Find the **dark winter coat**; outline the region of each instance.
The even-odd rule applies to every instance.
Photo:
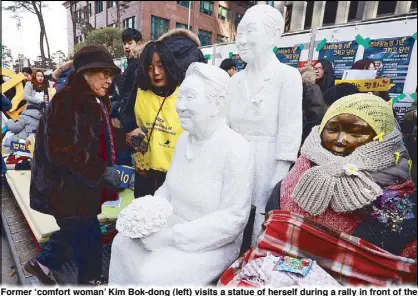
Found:
[[[112,99],[111,97],[112,105],[112,112],[111,117],[120,119],[120,112],[127,101],[130,95],[132,89],[135,83],[136,76],[136,72],[139,66],[139,59],[135,58],[130,58],[127,62],[127,67],[123,73],[119,74],[119,77],[115,77],[114,81],[112,83],[113,90],[109,90],[109,93],[112,93]]]
[[[332,63],[327,60],[321,59],[323,60],[318,60],[317,63],[321,63],[324,70],[324,74],[323,78],[316,82],[320,87],[320,88],[323,93],[327,90],[335,85],[335,80],[334,71]]]
[[[49,107],[42,116],[36,136],[30,188],[30,204],[31,208],[42,213],[53,215],[60,218],[77,217],[87,218],[97,216],[101,211],[101,205],[103,201],[110,200],[114,197],[114,193],[107,189],[108,194],[103,195],[104,184],[102,178],[108,164],[99,155],[99,147],[102,127],[102,115],[100,107],[94,95],[83,77],[73,72],[70,76],[66,87],[56,94]],[[103,97],[102,101],[108,110],[110,110],[110,102],[108,97]],[[111,149],[102,145],[101,149]]]
[[[303,86],[303,100],[302,104],[303,114],[303,124],[302,145],[310,133],[313,127],[320,124],[325,113],[325,106],[322,93],[320,87],[315,84],[315,73],[311,67],[307,67],[301,70],[302,74]]]
[[[55,87],[57,93],[67,85],[69,75],[73,72],[75,71],[75,69],[72,61],[68,61],[61,66],[55,70],[52,76],[56,80],[56,84]]]

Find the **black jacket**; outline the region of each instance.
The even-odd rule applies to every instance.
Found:
[[[102,195],[104,186],[102,178],[108,164],[99,157],[99,142],[101,130],[102,113],[94,95],[84,79],[73,71],[69,78],[68,85],[55,95],[48,108],[41,117],[36,137],[30,187],[30,204],[31,208],[42,213],[61,218],[76,217],[86,218],[98,215],[101,211],[101,204],[106,198]],[[108,97],[103,97],[103,101],[107,109],[110,110],[110,102]],[[111,193],[109,188],[107,193]]]
[[[307,84],[303,83],[303,100],[302,104],[303,114],[303,124],[302,145],[310,133],[313,127],[320,124],[325,113],[325,107],[321,90],[318,85],[314,84]]]

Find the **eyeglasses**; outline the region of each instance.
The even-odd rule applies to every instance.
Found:
[[[114,75],[112,71],[108,70],[104,70],[100,72],[104,73],[103,74],[105,79],[113,79],[115,75]]]
[[[314,70],[317,71],[322,71],[325,69],[322,67],[314,67]]]

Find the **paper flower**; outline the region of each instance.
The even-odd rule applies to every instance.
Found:
[[[127,207],[121,211],[116,223],[116,229],[125,236],[132,238],[142,238],[157,232],[166,224],[168,220],[173,214],[173,207],[166,199],[161,197],[149,195],[135,200]]]
[[[357,166],[353,164],[345,164],[343,167],[344,170],[346,174],[347,175],[349,176],[354,175],[358,176],[358,173],[359,171]]]

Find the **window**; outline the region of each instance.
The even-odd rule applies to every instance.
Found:
[[[211,38],[212,34],[211,32],[200,29],[199,29],[198,33],[198,37],[200,41],[202,46],[210,45],[211,43]]]
[[[235,26],[238,27],[238,25],[243,17],[243,15],[239,13],[236,13],[235,22]]]
[[[82,13],[81,8],[79,11],[78,9],[75,13],[75,20],[78,24],[82,19]]]
[[[226,37],[222,35],[220,35],[218,34],[216,39],[216,43],[225,43],[229,42],[228,37]]]
[[[269,5],[273,7],[274,5],[274,1],[267,1],[267,5]]]
[[[97,14],[103,12],[103,1],[96,1],[95,5],[96,13]]]
[[[211,16],[213,11],[213,1],[200,1],[200,12],[207,15]]]
[[[383,2],[385,1],[379,1],[378,4],[377,16],[385,15],[394,14],[395,12],[397,1],[389,1]],[[414,2],[413,0],[412,2]]]
[[[310,29],[312,24],[312,20],[313,14],[314,2],[316,1],[307,1],[307,6],[306,10],[305,19],[304,29]]]
[[[177,4],[184,7],[189,8],[189,2],[190,4],[191,2],[191,6],[190,8],[192,8],[192,2],[194,1],[177,1]]]
[[[162,35],[168,31],[169,27],[169,21],[170,20],[159,17],[157,17],[152,15],[151,20],[151,39],[153,40],[157,39]]]
[[[76,39],[76,44],[81,43],[83,40],[83,35],[79,35],[81,36],[77,36]]]
[[[416,11],[417,9],[417,1],[411,1],[410,11]]]
[[[108,1],[108,8],[111,8],[116,6],[116,1]]]
[[[285,5],[286,10],[285,15],[285,25],[284,32],[289,32],[290,30],[291,20],[293,5],[291,4],[289,5]]]
[[[358,9],[359,1],[350,1],[349,7],[349,11],[348,20],[349,21],[357,20],[357,13]]]
[[[218,15],[218,19],[223,20],[228,20],[230,17],[230,9],[227,8],[222,6],[219,6]]]
[[[127,18],[123,21],[123,25],[124,29],[129,28],[134,28],[135,30],[136,26],[136,18],[134,15],[133,17]]]
[[[88,12],[90,18],[92,15],[92,3],[89,3]]]
[[[328,25],[335,24],[336,15],[338,6],[338,1],[325,1],[325,8],[323,21],[323,25]]]
[[[188,29],[187,28],[187,24],[180,23],[176,23],[176,28]],[[192,26],[191,27],[190,25],[189,30],[192,31]]]

